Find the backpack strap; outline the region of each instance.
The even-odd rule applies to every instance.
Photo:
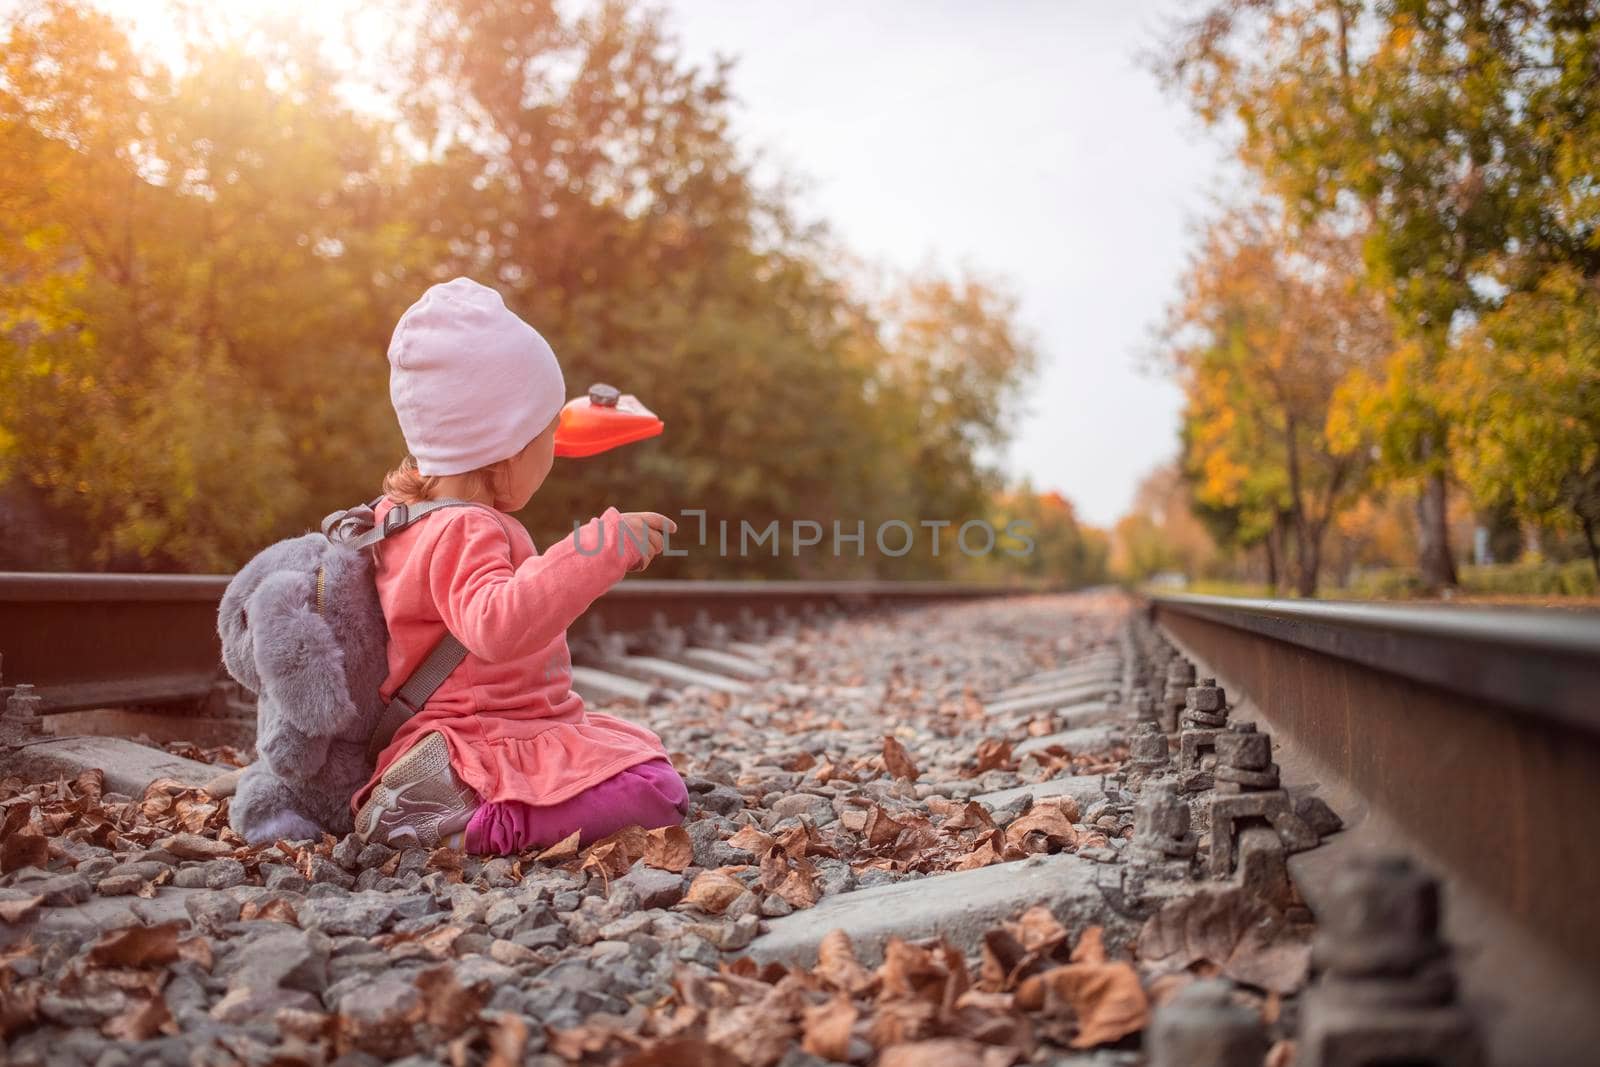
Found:
[[[381,525],[375,521],[374,505],[365,505],[360,508],[328,516],[323,523],[324,533],[332,539],[346,542],[355,550],[364,550],[407,528],[428,515],[442,509],[460,507],[478,507],[494,510],[481,503],[451,498],[440,498],[409,504],[396,502],[385,515]],[[360,527],[350,527],[352,521],[371,527],[363,532],[356,532]]]
[[[465,657],[468,651],[453,634],[446,632],[429,652],[423,661],[402,684],[388,703],[368,744],[367,755],[373,762],[400,728],[421,709]],[[480,507],[495,510],[481,503],[451,498],[441,498],[412,504],[395,503],[379,525],[375,520],[376,502],[329,515],[322,524],[323,534],[358,551],[372,547],[434,512],[453,507]]]
[[[424,660],[399,688],[386,706],[368,745],[368,758],[375,762],[377,757],[393,738],[395,733],[420,710],[466,656],[468,650],[451,634],[447,632],[430,651]]]

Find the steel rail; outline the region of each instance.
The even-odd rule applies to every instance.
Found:
[[[220,647],[215,627],[216,609],[230,576],[45,573],[0,572],[0,666],[6,683],[31,683],[42,697],[44,713],[119,705],[183,704],[203,700],[219,677]],[[762,616],[781,607],[791,612],[832,607],[853,608],[1035,592],[1039,586],[928,582],[862,581],[702,581],[629,578],[602,595],[580,622],[596,617],[606,629],[627,632],[647,627],[658,613],[674,624],[690,623],[702,610],[716,621],[731,620],[745,607]]]
[[[1432,685],[1477,700],[1485,700],[1541,717],[1552,717],[1585,730],[1600,732],[1600,613],[1456,607],[1416,607],[1380,604],[1222,598],[1210,596],[1169,595],[1152,598],[1158,609],[1205,619]]]
[[[1270,729],[1381,812],[1458,877],[1467,880],[1518,922],[1565,951],[1600,959],[1600,840],[1590,824],[1600,792],[1600,618],[1592,614],[1469,608],[1426,608],[1165,595],[1150,598],[1151,617],[1237,696],[1247,697]]]

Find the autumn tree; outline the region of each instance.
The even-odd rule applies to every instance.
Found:
[[[1165,572],[1180,572],[1191,581],[1219,575],[1222,552],[1192,510],[1190,489],[1176,464],[1160,466],[1141,480],[1128,513],[1117,523],[1110,536],[1110,569],[1119,579],[1138,582]]]
[[[118,24],[81,1],[41,0],[7,22],[0,78],[0,342],[0,522],[11,565],[223,570],[270,540],[307,529],[327,510],[369,497],[404,449],[387,403],[385,345],[399,313],[431,283],[464,273],[494,286],[555,345],[573,392],[604,379],[642,397],[667,420],[668,434],[647,444],[560,468],[525,517],[545,542],[605,505],[706,510],[708,518],[765,528],[770,522],[984,517],[1002,486],[993,468],[1034,355],[1003,286],[986,279],[921,275],[866,288],[831,235],[796,220],[782,190],[758,186],[729,132],[728,66],[685,63],[660,13],[620,1],[585,7],[503,0],[436,0],[406,7],[386,79],[355,94],[315,41],[272,21],[240,29],[209,9],[193,7],[188,52],[171,70],[136,52]],[[947,574],[952,559],[726,558],[663,559],[663,575]],[[381,118],[348,102],[376,95]]]
[[[1573,4],[1537,5],[1479,0],[1230,0],[1212,4],[1178,36],[1168,71],[1208,122],[1238,124],[1242,158],[1271,191],[1305,219],[1344,223],[1364,233],[1368,279],[1385,294],[1400,341],[1392,361],[1351,396],[1352,410],[1372,426],[1389,474],[1418,484],[1421,567],[1430,584],[1451,585],[1455,577],[1446,531],[1449,424],[1439,386],[1458,320],[1484,306],[1480,279],[1487,259],[1503,250],[1526,212],[1526,186],[1537,170],[1528,138],[1518,134],[1521,95],[1542,64],[1540,32],[1569,17]]]
[[[1266,541],[1271,575],[1279,558],[1274,536],[1281,521],[1294,539],[1294,587],[1301,596],[1316,595],[1324,541],[1331,522],[1363,490],[1367,463],[1362,441],[1330,437],[1328,424],[1334,393],[1353,372],[1377,366],[1391,347],[1383,306],[1362,285],[1355,241],[1325,232],[1289,228],[1261,209],[1231,213],[1212,228],[1186,279],[1183,299],[1173,310],[1164,352],[1186,390],[1183,469],[1193,482],[1196,502],[1204,508],[1236,514],[1235,537],[1243,545]]]

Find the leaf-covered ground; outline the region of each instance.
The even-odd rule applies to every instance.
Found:
[[[1137,941],[1109,949],[1097,925],[1068,930],[1045,909],[1025,909],[989,931],[971,956],[945,943],[889,942],[880,965],[863,965],[845,933],[829,935],[813,968],[759,967],[739,954],[770,921],[834,895],[1049,853],[1088,850],[1113,861],[1132,830],[1125,810],[1063,798],[986,807],[974,795],[1059,776],[1114,771],[1124,754],[1114,740],[1076,753],[1053,747],[1017,759],[1014,745],[1058,730],[1052,712],[987,713],[981,699],[1022,677],[1115,646],[1122,608],[1114,599],[1077,597],[954,606],[851,619],[771,642],[776,676],[739,699],[694,689],[636,714],[658,729],[690,784],[694,807],[682,828],[626,831],[584,848],[569,840],[537,853],[489,859],[363,844],[353,837],[248,848],[227,826],[227,800],[161,781],[137,799],[106,794],[96,771],[69,782],[0,781],[0,923],[0,1040],[9,1063],[513,1064],[570,1062],[650,1064],[1013,1064],[1096,1054],[1095,1063],[1133,1062],[1151,1006],[1195,974],[1225,973],[1274,1025],[1282,999],[1305,980],[1304,931],[1222,887],[1176,901],[1151,917]],[[237,753],[205,753],[224,765]]]

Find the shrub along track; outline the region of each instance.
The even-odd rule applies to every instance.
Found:
[[[450,1063],[817,1064],[1199,1063],[1195,1035],[1236,1034],[1231,1063],[1289,1063],[1310,963],[1311,916],[1283,874],[1285,845],[1301,848],[1335,827],[1326,810],[1297,794],[1275,826],[1240,829],[1238,870],[1205,880],[1212,777],[1228,777],[1211,755],[1189,770],[1187,803],[1165,783],[1182,775],[1136,721],[1160,718],[1172,650],[1115,593],[995,599],[879,611],[796,627],[751,647],[723,648],[722,669],[682,686],[656,678],[653,703],[605,706],[656,728],[691,785],[693,809],[681,830],[624,833],[581,850],[571,841],[536,854],[485,860],[331,839],[247,849],[226,828],[226,801],[170,780],[130,797],[109,792],[93,769],[64,782],[4,781],[0,1034],[7,1063]]]

